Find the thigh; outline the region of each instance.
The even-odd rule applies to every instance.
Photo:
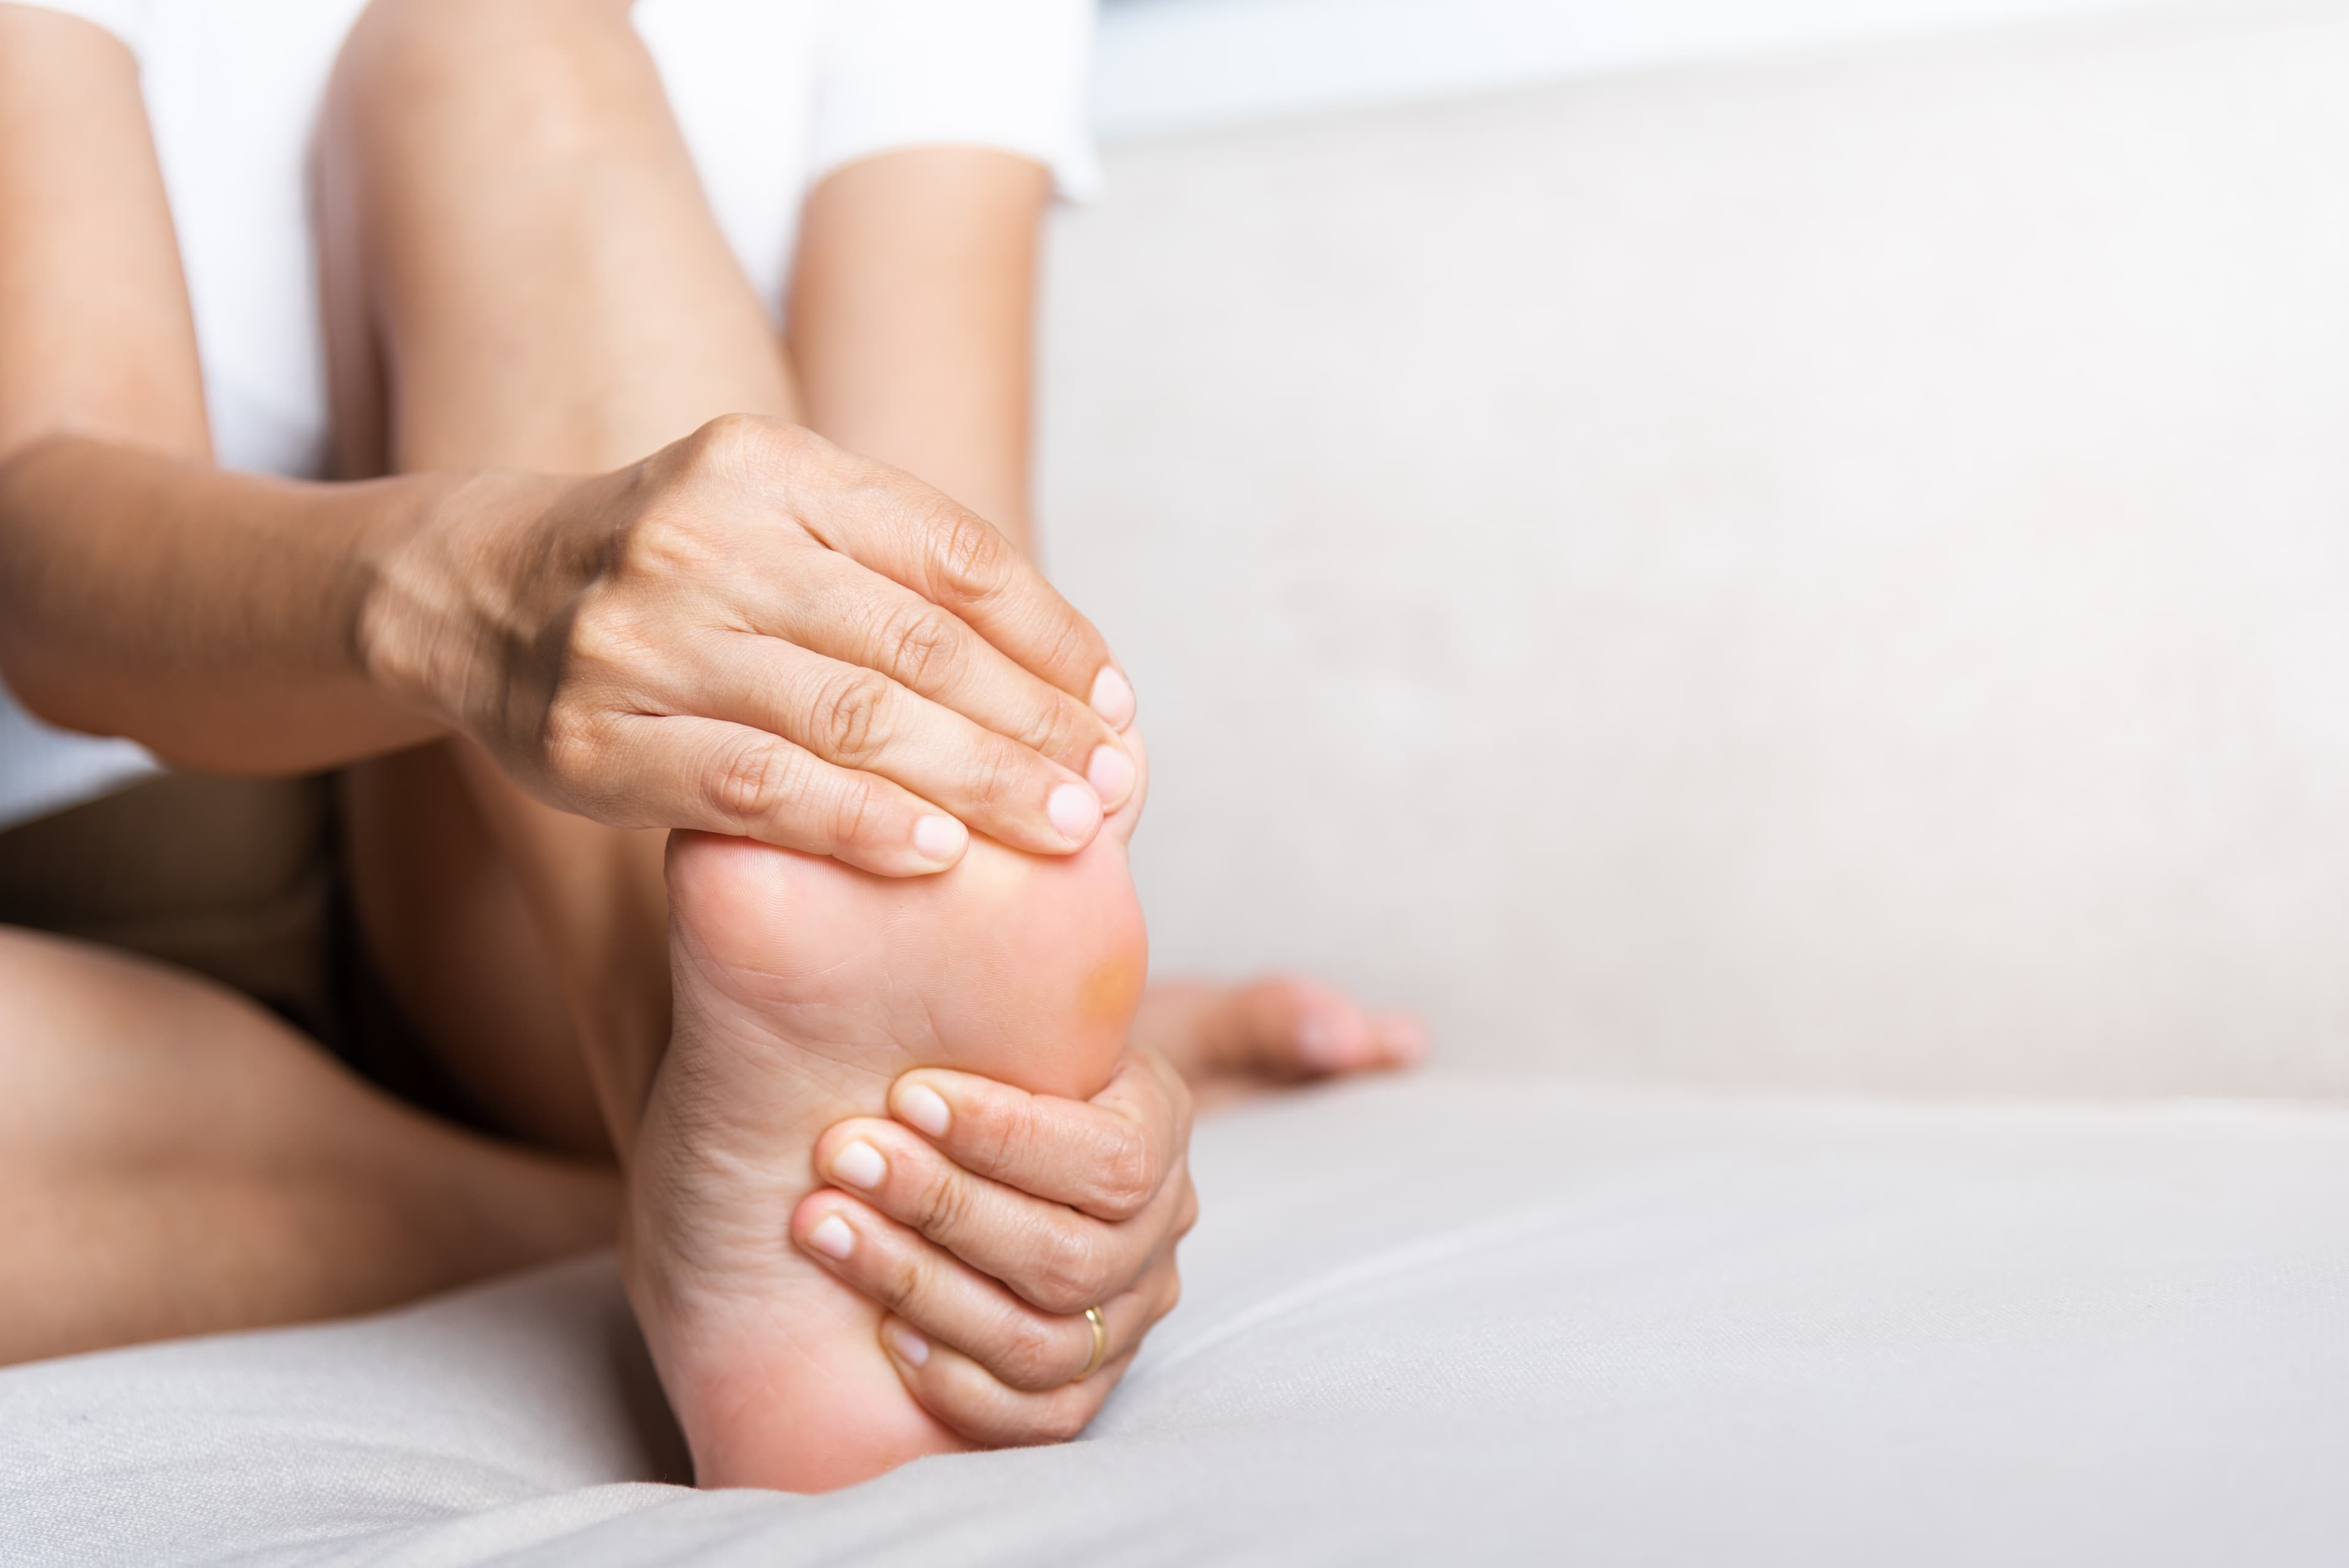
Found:
[[[797,402],[768,320],[708,205],[654,67],[620,0],[375,0],[355,27],[337,65],[322,128],[319,161],[325,302],[338,445],[347,468],[510,467],[590,472],[622,466],[728,411],[794,417]],[[605,1127],[623,1127],[666,1041],[668,1006],[661,835],[608,830],[543,807],[473,758],[457,755],[461,791],[398,783],[399,763],[365,771],[353,780],[351,867],[377,951],[454,1080],[481,1089],[502,1123],[578,1147],[576,1100],[589,1084]],[[484,966],[522,995],[485,1002]]]
[[[613,1190],[608,1174],[492,1143],[434,1120],[368,1087],[274,1016],[228,990],[157,963],[65,939],[0,927],[0,1241],[9,1260],[9,1290],[0,1293],[0,1363],[166,1336],[263,1325],[378,1308],[600,1242],[610,1235]]]
[[[795,418],[797,402],[769,320],[709,208],[651,58],[629,19],[626,0],[375,0],[355,26],[336,67],[320,140],[331,351],[348,358],[363,337],[387,370],[374,378],[388,423],[389,467],[500,466],[592,472],[639,459],[719,414],[745,411]]]

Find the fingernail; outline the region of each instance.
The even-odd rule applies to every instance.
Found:
[[[897,1117],[933,1138],[944,1137],[950,1123],[950,1109],[941,1096],[925,1085],[908,1085],[898,1091],[895,1108]]]
[[[1091,755],[1086,772],[1087,779],[1105,806],[1113,806],[1126,799],[1134,783],[1135,770],[1131,758],[1119,747],[1104,743],[1096,747]]]
[[[1098,672],[1088,702],[1096,713],[1113,727],[1123,729],[1133,717],[1135,708],[1135,697],[1130,683],[1113,666],[1105,666]]]
[[[836,1215],[829,1215],[808,1233],[807,1245],[838,1261],[845,1261],[853,1254],[855,1243],[854,1232]]]
[[[968,841],[968,831],[960,822],[952,817],[941,815],[926,815],[918,819],[914,826],[913,839],[917,854],[933,862],[950,863],[960,856]]]
[[[873,1146],[860,1139],[848,1144],[837,1153],[831,1163],[830,1173],[833,1179],[861,1189],[870,1189],[877,1187],[888,1174],[885,1159]]]
[[[891,1323],[886,1329],[886,1337],[893,1353],[911,1366],[919,1367],[926,1364],[930,1355],[930,1347],[924,1337],[901,1324]]]
[[[1053,827],[1065,837],[1074,840],[1087,839],[1096,828],[1102,814],[1101,799],[1090,787],[1066,783],[1053,789],[1048,798],[1047,815]]]

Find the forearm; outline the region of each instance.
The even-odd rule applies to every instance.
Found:
[[[442,732],[442,722],[382,676],[383,652],[367,632],[371,614],[379,619],[388,569],[457,486],[449,476],[423,475],[358,484],[299,483],[225,472],[205,462],[67,435],[30,442],[0,463],[0,672],[23,703],[50,722],[93,733],[127,735],[177,763],[208,771],[262,774],[309,771],[419,742]]]

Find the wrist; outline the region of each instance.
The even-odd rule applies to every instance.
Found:
[[[520,629],[523,592],[518,565],[532,554],[524,545],[546,513],[547,491],[561,483],[533,475],[490,472],[430,472],[400,478],[398,501],[361,538],[358,597],[353,616],[351,643],[358,669],[386,700],[464,734],[483,739],[488,720],[503,702],[505,650]]]

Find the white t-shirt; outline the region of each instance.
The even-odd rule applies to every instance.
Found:
[[[893,147],[944,143],[999,147],[1046,163],[1066,197],[1088,194],[1097,178],[1084,112],[1092,22],[1091,0],[636,0],[633,18],[657,63],[719,225],[778,320],[802,198],[837,166]],[[328,417],[306,168],[310,139],[335,56],[365,0],[36,0],[109,27],[136,55],[190,289],[216,455],[226,467],[297,477],[321,477],[327,457]],[[132,742],[70,735],[39,723],[0,688],[0,828],[104,793],[156,767]]]

